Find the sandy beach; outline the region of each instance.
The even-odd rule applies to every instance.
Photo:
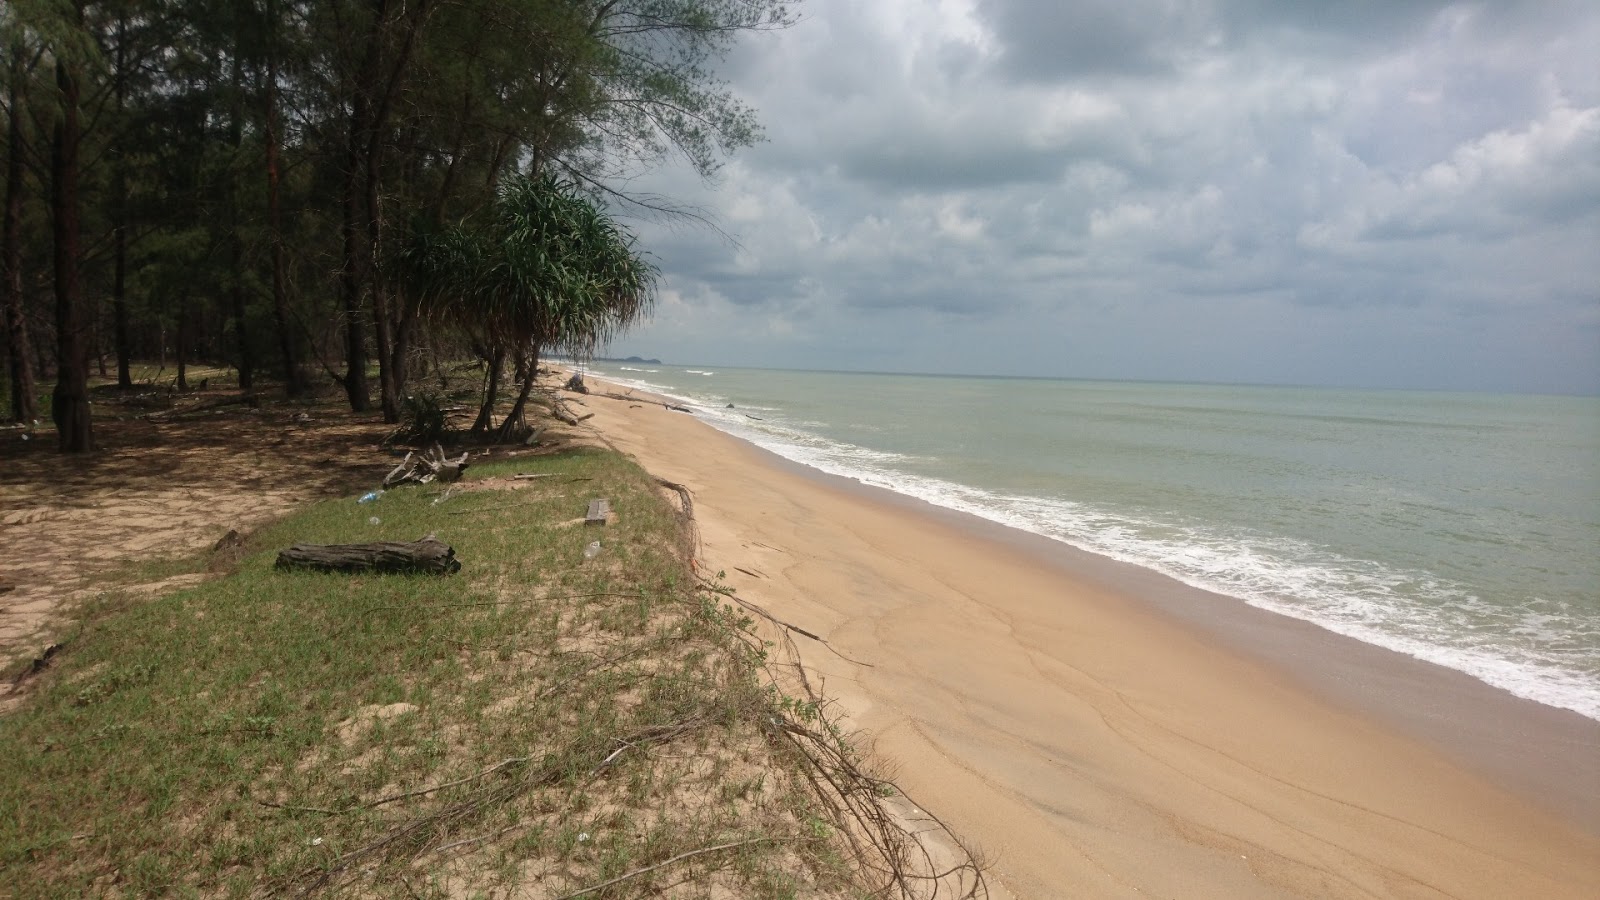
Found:
[[[1596,897],[1600,888],[1600,723],[1511,697],[1467,679],[1221,598],[1187,598],[1176,581],[1098,563],[1069,548],[800,469],[677,411],[596,397],[586,401],[600,435],[654,473],[693,490],[706,564],[741,595],[830,640],[841,656],[806,642],[804,663],[897,774],[911,798],[936,813],[989,858],[997,897]]]

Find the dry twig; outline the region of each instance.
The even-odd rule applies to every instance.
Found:
[[[659,863],[636,870],[606,881],[557,898],[557,900],[573,900],[584,895],[597,892],[606,888],[666,867],[681,861],[698,856],[758,843],[772,841],[767,837],[758,837],[704,848],[679,854]]]

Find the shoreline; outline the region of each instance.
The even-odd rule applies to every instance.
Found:
[[[1407,895],[1424,886],[1451,896],[1582,895],[1600,888],[1600,722],[1508,694],[1469,677],[1039,536],[796,464],[677,412],[600,398],[589,405],[601,433],[652,471],[695,490],[707,560],[739,593],[820,634],[873,669],[808,651],[805,661],[884,755],[902,764],[907,789],[980,846],[999,853],[996,874],[1020,896],[1127,895],[1134,890],[1186,896]]]
[[[1579,713],[1518,696],[1457,670],[1325,629],[1315,623],[1251,605],[1246,600],[1187,584],[1161,572],[1087,551],[1058,540],[797,463],[761,447],[752,448],[770,465],[891,507],[947,522],[953,527],[1023,551],[1075,581],[1092,584],[1200,633],[1230,650],[1276,670],[1276,674],[1356,714],[1381,719],[1386,725],[1424,742],[1600,837],[1600,723]]]

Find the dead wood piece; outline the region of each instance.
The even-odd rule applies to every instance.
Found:
[[[693,414],[694,410],[688,407],[665,401],[634,396],[631,390],[627,393],[605,392],[591,392],[591,396],[596,396],[625,401],[635,405],[645,402],[661,406],[669,410],[684,412]]]
[[[464,452],[455,459],[446,458],[441,446],[436,443],[431,453],[419,455],[409,451],[403,461],[385,476],[382,485],[385,489],[404,483],[428,484],[434,481],[451,482],[459,480],[468,466],[468,453]]]
[[[593,417],[594,413],[587,413],[581,416],[576,415],[566,404],[562,398],[556,398],[552,403],[552,413],[557,419],[570,426],[576,426],[582,422]]]
[[[741,847],[756,843],[772,842],[771,837],[756,837],[749,839],[721,844],[681,853],[656,864],[640,868],[609,880],[562,896],[557,900],[569,900],[598,892],[604,889],[658,870],[687,859],[708,854]]]
[[[280,569],[306,568],[318,571],[440,574],[452,574],[460,570],[460,564],[452,547],[430,536],[414,542],[380,542],[364,544],[334,545],[296,544],[280,552],[275,565]]]

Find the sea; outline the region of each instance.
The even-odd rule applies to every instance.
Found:
[[[607,380],[677,398],[711,425],[793,461],[1053,539],[1369,643],[1467,673],[1513,694],[1600,720],[1600,398],[1589,397],[799,371],[596,362],[586,369]]]

